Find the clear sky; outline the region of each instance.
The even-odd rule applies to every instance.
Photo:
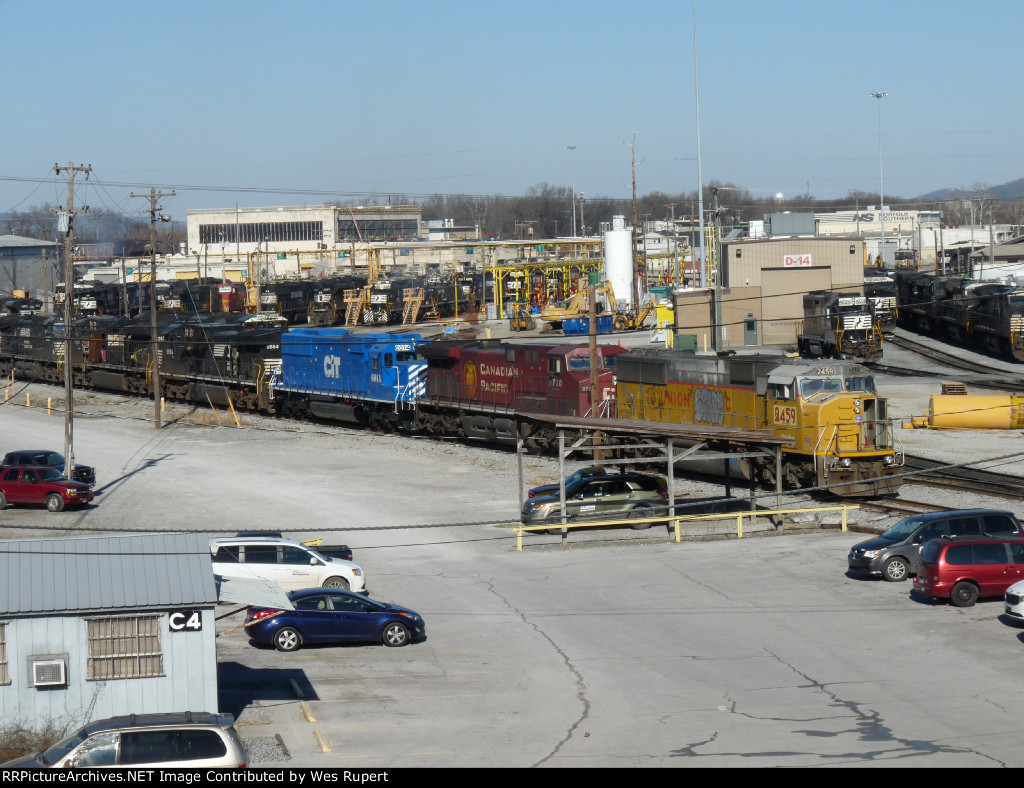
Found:
[[[591,198],[631,196],[631,143],[635,136],[637,193],[691,191],[698,185],[693,0],[520,0],[516,3],[390,0],[149,2],[0,0],[2,143],[0,147],[0,212],[66,201],[65,179],[52,171],[55,163],[91,164],[93,172],[75,200],[133,215],[149,205],[127,195],[154,187],[178,193],[162,204],[178,220],[190,209],[306,204],[391,197],[393,203],[433,194],[518,195],[539,184],[573,186]],[[998,184],[1024,177],[1024,105],[1019,100],[1024,1],[887,0],[696,0],[703,181],[729,181],[758,195],[841,197],[856,189],[910,197],[946,187]]]

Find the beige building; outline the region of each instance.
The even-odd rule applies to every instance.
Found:
[[[715,346],[713,325],[719,325],[718,349],[747,345],[794,343],[798,324],[803,318],[803,294],[816,290],[836,290],[863,293],[864,239],[858,236],[830,236],[775,239],[739,239],[722,243],[722,256],[719,315],[715,314],[714,289],[682,290],[675,291],[677,335],[695,335],[698,349]]]

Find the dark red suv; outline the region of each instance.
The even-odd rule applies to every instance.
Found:
[[[89,485],[67,479],[58,469],[47,467],[1,467],[0,472],[0,510],[11,504],[43,504],[50,512],[60,512],[67,506],[82,506],[93,500],[94,495]]]
[[[990,537],[956,538],[942,537],[926,542],[922,548],[917,575],[914,582],[914,589],[934,598],[948,598],[953,605],[960,607],[970,607],[982,596],[1002,596],[1010,586],[1024,578],[1024,538]]]

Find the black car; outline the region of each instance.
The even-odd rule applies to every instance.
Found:
[[[59,453],[46,450],[20,450],[7,453],[4,457],[2,465],[22,467],[22,466],[51,467],[63,470],[65,466],[65,457]],[[96,480],[94,467],[75,463],[73,467],[72,480],[94,486]]]

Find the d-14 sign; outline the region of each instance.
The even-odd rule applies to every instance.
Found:
[[[773,405],[773,423],[784,425],[797,425],[797,409],[793,406]]]

